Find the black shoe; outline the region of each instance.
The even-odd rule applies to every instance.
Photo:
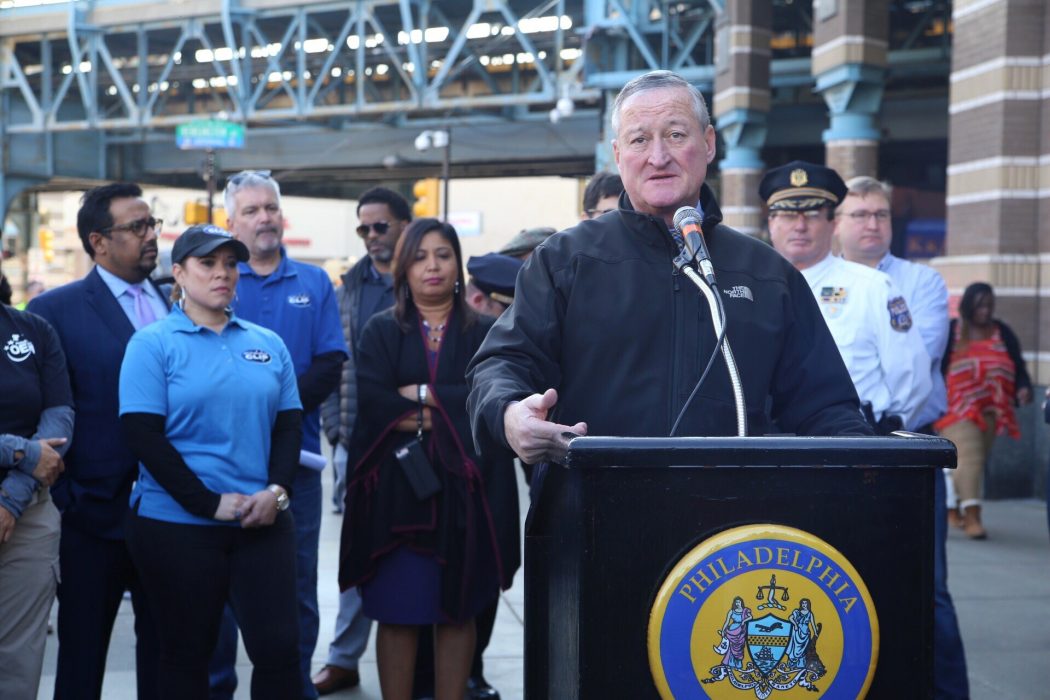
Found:
[[[500,700],[500,694],[481,676],[468,678],[467,687],[467,696],[472,700]]]

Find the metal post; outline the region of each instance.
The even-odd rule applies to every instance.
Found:
[[[451,128],[446,127],[446,141],[443,153],[442,173],[443,185],[443,221],[447,224],[449,217],[449,196],[450,174],[451,148]]]
[[[203,175],[206,184],[207,194],[207,220],[209,224],[214,223],[213,212],[213,199],[215,192],[215,150],[209,148],[206,152],[206,157]]]

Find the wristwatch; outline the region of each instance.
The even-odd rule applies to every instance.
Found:
[[[419,404],[426,405],[427,398],[428,394],[428,384],[419,384],[418,387],[417,396]]]
[[[281,486],[276,484],[272,484],[266,487],[270,491],[276,496],[276,504],[278,512],[287,510],[290,504],[290,500],[287,491]]]

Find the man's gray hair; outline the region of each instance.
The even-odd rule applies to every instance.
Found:
[[[238,192],[245,189],[263,187],[270,187],[276,195],[279,207],[281,194],[278,182],[272,178],[269,171],[249,170],[244,170],[227,178],[227,184],[223,194],[226,215],[229,219],[235,215],[235,197]]]
[[[613,132],[618,135],[619,131],[621,111],[623,103],[633,95],[643,92],[657,89],[678,88],[687,90],[693,102],[694,111],[699,123],[704,131],[710,124],[710,118],[706,104],[702,94],[695,86],[673,72],[666,70],[657,70],[639,76],[629,81],[621,90],[614,101],[610,121]]]
[[[891,202],[892,189],[890,185],[875,178],[868,176],[857,176],[847,181],[846,184],[848,191],[846,196],[854,196],[862,198],[874,193],[881,194],[886,198],[888,203]]]

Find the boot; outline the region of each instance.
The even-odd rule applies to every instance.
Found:
[[[947,509],[947,521],[949,526],[960,529],[964,529],[964,520],[958,507]]]
[[[977,540],[982,540],[987,538],[987,533],[981,522],[981,506],[979,504],[967,506],[963,511],[963,530],[967,537]]]

